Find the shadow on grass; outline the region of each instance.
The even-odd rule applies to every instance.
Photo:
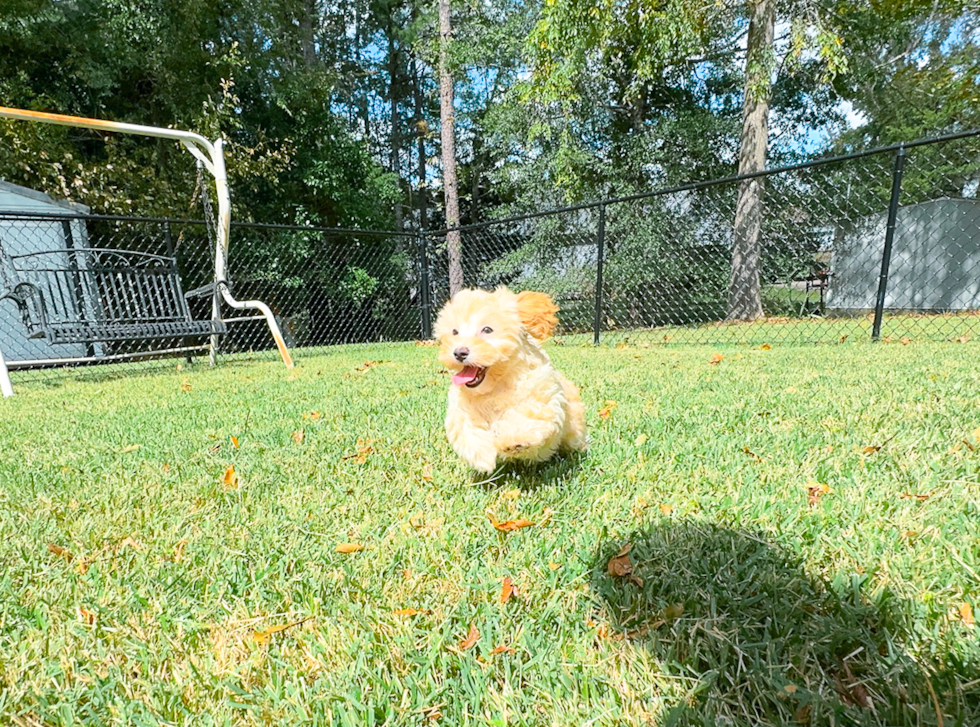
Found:
[[[980,693],[973,683],[979,672],[971,635],[956,631],[965,627],[948,625],[952,633],[919,624],[913,641],[915,606],[883,591],[872,604],[862,592],[860,578],[831,583],[809,576],[801,559],[755,533],[690,521],[659,525],[634,533],[628,541],[600,543],[591,585],[607,606],[615,627],[623,631],[633,644],[649,648],[667,677],[689,680],[691,691],[665,705],[659,725],[980,725]],[[633,544],[629,553],[635,578],[610,576],[606,568],[625,542]]]
[[[477,473],[473,474],[473,484],[493,491],[501,487],[516,487],[526,492],[533,491],[541,487],[559,484],[571,478],[581,467],[582,463],[588,455],[580,452],[560,453],[547,461],[542,463],[508,462],[499,467],[491,476],[482,475]]]

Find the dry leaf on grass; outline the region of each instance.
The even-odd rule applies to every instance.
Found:
[[[658,506],[660,510],[663,515],[670,515],[675,509],[673,505],[666,503],[662,503]]]
[[[133,452],[139,450],[142,446],[138,444],[133,444],[124,447],[120,450],[120,454],[125,454]]]
[[[458,649],[461,651],[465,651],[471,649],[476,644],[480,637],[480,632],[476,629],[475,625],[471,624],[466,638],[458,644]]]
[[[632,547],[632,543],[627,543],[621,548],[619,552],[608,561],[607,566],[607,574],[616,577],[624,577],[632,575],[634,567],[629,556]]]
[[[364,550],[364,545],[357,543],[340,543],[335,548],[335,552],[343,554],[350,554]]]
[[[79,606],[77,609],[77,613],[80,620],[87,625],[94,625],[97,621],[97,615],[95,612],[91,611],[83,606]]]
[[[72,553],[66,548],[57,544],[50,543],[46,546],[49,552],[56,556],[64,559],[68,562],[72,561],[74,557]]]
[[[923,502],[931,497],[932,493],[928,493],[922,494],[908,493],[904,493],[900,495],[900,499],[905,500],[909,500],[913,499],[919,502]]]
[[[291,439],[297,444],[302,444],[305,440],[305,430],[300,429],[295,431],[291,435]]]
[[[361,364],[355,367],[355,371],[362,372],[386,362],[381,360],[374,360],[372,361],[365,361]]]
[[[554,562],[549,562],[548,564],[548,568],[553,571],[560,569],[562,566],[562,564]]]
[[[536,525],[535,522],[522,518],[501,522],[497,520],[493,513],[488,511],[487,516],[494,528],[503,532],[509,532]]]
[[[281,625],[271,627],[264,630],[252,632],[252,638],[255,643],[260,646],[267,645],[273,636],[308,621],[313,617],[307,617],[300,620]]]
[[[188,542],[185,538],[177,543],[174,547],[173,552],[173,562],[180,562],[183,557],[184,550]]]
[[[233,435],[231,436],[230,437],[230,441],[232,445],[235,449],[239,449],[239,441],[237,437]]]
[[[971,627],[975,625],[975,621],[973,609],[971,604],[967,602],[962,602],[958,609],[961,620],[966,625]]]
[[[434,347],[438,345],[438,342],[434,340],[417,340],[414,344],[418,347]]]
[[[747,446],[743,446],[742,450],[744,454],[745,454],[755,461],[760,462],[762,461],[762,457],[755,453]]]
[[[322,418],[322,414],[318,411],[312,411],[305,413],[302,417],[303,419],[314,420],[318,420]]]
[[[770,344],[763,344],[760,346],[760,350],[771,350],[771,348],[772,348]]]
[[[424,465],[420,476],[423,481],[428,482],[432,482],[434,478],[433,475],[433,465],[430,463]]]
[[[598,416],[602,419],[608,419],[614,409],[618,406],[618,402],[611,400],[606,400],[603,407],[599,409]]]
[[[344,456],[341,460],[353,460],[356,465],[365,464],[368,454],[377,453],[373,446],[373,440],[368,440],[358,439],[357,444],[357,448],[355,452]]]
[[[508,576],[503,579],[501,591],[499,598],[499,603],[503,605],[507,603],[512,597],[518,597],[519,593],[511,578]]]
[[[832,492],[829,486],[823,483],[811,482],[807,484],[808,506],[812,508],[817,505],[821,497]]]
[[[221,479],[221,481],[225,488],[230,489],[239,489],[241,482],[239,475],[237,474],[233,465],[228,465]]]
[[[508,645],[499,645],[490,650],[490,655],[498,655],[503,653],[514,654],[516,653],[516,650],[512,647]]]
[[[709,361],[709,364],[716,365],[720,364],[724,360],[724,356],[719,353],[714,353]]]
[[[641,433],[634,441],[634,446],[640,447],[644,445],[648,439],[648,437],[645,433]]]
[[[432,611],[428,609],[423,609],[406,608],[393,611],[393,615],[400,616],[412,616],[421,614],[424,615],[431,615]]]

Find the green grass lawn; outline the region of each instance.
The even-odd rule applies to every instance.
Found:
[[[672,348],[551,346],[554,361],[583,389],[593,441],[588,456],[477,481],[451,451],[442,430],[447,379],[430,348],[407,345],[337,349],[303,359],[291,374],[271,361],[116,378],[100,374],[15,384],[19,395],[0,404],[0,722],[22,725],[244,724],[429,725],[980,725],[980,659],[972,611],[980,595],[980,345],[915,342],[792,348]],[[487,513],[502,522],[526,517],[536,525],[509,532],[495,530]],[[518,593],[500,603],[506,577]],[[344,543],[364,546],[355,553],[336,551]]]

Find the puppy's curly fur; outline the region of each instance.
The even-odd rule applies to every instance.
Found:
[[[558,451],[583,451],[588,447],[584,411],[577,388],[553,367],[541,345],[557,325],[557,307],[548,295],[532,291],[515,294],[502,287],[492,292],[475,289],[460,290],[439,313],[434,330],[440,345],[439,361],[453,373],[448,399],[446,430],[453,449],[478,472],[491,473],[499,460],[546,461]]]

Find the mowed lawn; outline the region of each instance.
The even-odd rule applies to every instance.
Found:
[[[582,389],[593,439],[589,455],[532,469],[506,469],[489,483],[473,476],[450,450],[442,429],[447,378],[430,347],[403,345],[338,349],[303,358],[291,374],[270,361],[129,376],[14,381],[19,394],[0,405],[0,723],[23,725],[670,725],[980,725],[980,664],[974,613],[980,602],[980,345],[915,343],[800,347],[549,347],[554,360]]]

